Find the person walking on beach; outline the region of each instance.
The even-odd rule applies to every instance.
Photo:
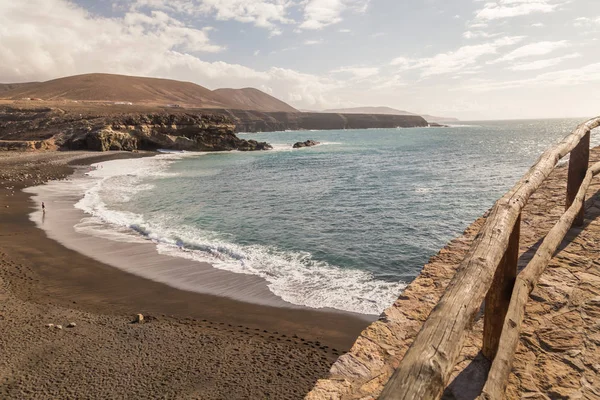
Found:
[[[41,204],[41,205],[43,213],[45,214],[45,205],[43,201]]]

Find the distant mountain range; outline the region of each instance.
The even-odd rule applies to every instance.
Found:
[[[249,110],[269,113],[274,112],[299,113],[300,111],[280,100],[255,88],[232,89],[228,88],[212,90],[193,83],[173,80],[99,73],[92,73],[61,78],[43,82],[35,82],[0,84],[0,98],[14,100],[33,98],[51,101],[58,100],[109,102],[130,102],[136,104],[143,104],[163,106],[178,106],[184,108],[196,108],[232,110]],[[387,107],[358,107],[326,110],[320,113],[410,116],[415,116],[419,114]],[[454,118],[421,115],[428,122],[444,123],[459,121]]]
[[[43,82],[34,82],[18,84],[0,84],[0,98],[16,100],[27,98],[38,98],[44,100],[101,101],[122,102],[130,102],[138,104],[169,105],[178,105],[184,107],[253,110],[268,112],[299,112],[294,108],[274,97],[254,88],[236,89],[219,89],[212,91],[195,83],[163,79],[107,74],[95,73],[66,77]]]
[[[418,115],[407,111],[399,110],[393,108],[381,106],[382,107],[357,107],[353,108],[331,109],[325,110],[322,112],[329,113],[356,114],[368,114],[391,115]]]
[[[337,109],[330,109],[322,111],[328,113],[355,114],[370,114],[393,115],[419,115],[423,117],[427,122],[434,123],[445,123],[458,122],[459,120],[455,118],[451,117],[441,117],[429,115],[422,115],[402,110],[382,106],[380,107],[361,107]]]

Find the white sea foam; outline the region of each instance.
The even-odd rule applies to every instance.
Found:
[[[430,193],[432,190],[432,188],[424,187],[417,187],[413,190],[417,193],[423,194],[426,193]]]
[[[339,142],[320,142],[319,146],[320,145],[324,146],[329,145],[340,145],[343,143]]]
[[[88,215],[74,227],[79,232],[121,242],[153,241],[159,253],[209,263],[216,268],[242,274],[256,275],[264,279],[270,291],[289,303],[316,308],[330,308],[366,314],[377,314],[394,301],[406,285],[401,282],[388,282],[376,279],[368,272],[355,269],[346,269],[313,259],[310,253],[283,251],[272,246],[264,245],[243,246],[227,240],[217,233],[189,226],[182,226],[169,218],[167,213],[160,219],[146,220],[142,214],[117,210],[106,205],[130,202],[138,192],[153,189],[152,185],[144,184],[143,180],[153,176],[171,176],[165,171],[170,163],[189,154],[166,154],[151,158],[111,161],[94,165],[80,185],[85,191],[84,197],[74,205]],[[168,272],[163,283],[169,284]]]
[[[446,125],[450,128],[481,128],[481,126],[479,125],[474,125],[456,124],[444,124]]]

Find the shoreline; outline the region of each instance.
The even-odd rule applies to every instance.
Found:
[[[58,183],[55,187],[45,184],[24,189],[30,196],[30,200],[35,206],[35,210],[29,216],[39,229],[43,230],[49,238],[78,253],[115,268],[149,280],[165,284],[176,289],[228,298],[248,303],[285,308],[308,308],[288,303],[276,296],[267,289],[266,283],[262,278],[252,275],[239,274],[214,268],[210,263],[190,260],[158,253],[155,242],[132,233],[133,237],[121,242],[76,231],[75,227],[87,214],[73,206],[81,199],[73,193],[59,193],[65,189],[64,183]],[[83,177],[83,171],[76,170],[69,178],[77,179]],[[43,214],[38,206],[42,200],[46,203],[47,212]],[[334,312],[338,310],[322,310]]]
[[[217,268],[208,261],[195,260],[159,252],[155,241],[127,228],[115,230],[104,230],[104,224],[96,227],[97,223],[92,223],[92,233],[75,227],[90,215],[75,207],[94,181],[85,178],[89,169],[80,166],[74,168],[73,173],[64,181],[52,182],[23,189],[29,195],[35,211],[29,214],[30,220],[50,238],[68,248],[97,261],[149,280],[165,284],[173,288],[194,293],[207,294],[253,304],[282,308],[299,309],[329,313],[343,314],[370,322],[374,321],[378,315],[346,311],[328,307],[316,308],[288,302],[275,294],[268,288],[268,281],[259,276],[234,272]],[[38,204],[45,202],[47,212],[43,214]],[[123,168],[130,167],[126,163]]]
[[[0,308],[0,330],[7,349],[7,363],[18,370],[33,354],[26,349],[16,353],[10,350],[18,345],[7,339],[12,336],[5,331],[33,330],[28,347],[43,346],[46,320],[30,320],[31,311],[22,316],[22,309],[33,309],[42,316],[56,313],[85,314],[87,319],[108,319],[101,335],[111,337],[117,334],[109,327],[128,323],[137,312],[156,318],[138,328],[169,331],[149,344],[157,354],[167,356],[174,346],[184,346],[194,357],[205,358],[206,367],[191,371],[182,371],[188,383],[193,382],[195,374],[211,375],[211,365],[219,361],[221,371],[235,372],[237,363],[256,363],[257,359],[243,356],[257,351],[268,352],[274,357],[260,361],[261,371],[244,374],[239,386],[256,398],[269,393],[277,398],[301,398],[319,378],[326,376],[329,368],[338,356],[348,350],[361,331],[375,318],[362,318],[346,313],[297,308],[285,308],[254,304],[208,294],[188,292],[130,274],[69,249],[50,238],[29,219],[33,201],[23,188],[70,175],[75,164],[86,165],[108,158],[131,157],[131,153],[104,154],[75,152],[63,153],[22,153],[0,158],[3,172],[0,176],[0,266],[0,281],[7,289],[0,292],[13,306]],[[239,343],[237,351],[228,348],[209,354],[198,353],[192,331],[211,336],[227,336],[223,343]],[[86,347],[100,332],[93,332],[63,346]],[[212,395],[229,392],[224,388],[228,381],[217,375],[213,380]],[[12,398],[22,387],[22,383],[11,386],[0,385],[2,397]],[[34,371],[21,371],[28,374],[44,374],[52,359],[48,354]],[[156,369],[141,368],[137,373],[140,377],[152,375]],[[176,344],[168,339],[186,332],[190,333],[188,340],[179,338]],[[101,361],[110,366],[118,361],[110,361],[114,355],[112,350]],[[300,375],[292,379],[281,371],[293,368]],[[0,382],[6,381],[8,374],[0,362]],[[120,338],[112,342],[115,350],[127,344]],[[47,383],[43,387],[59,391],[65,388]],[[104,396],[118,392],[118,387],[105,389]],[[174,384],[165,390],[181,390],[181,385]],[[232,394],[231,398],[244,398],[240,393]],[[77,328],[63,333],[77,332]],[[19,320],[25,325],[14,325]],[[204,392],[205,398],[214,398]],[[225,359],[235,361],[226,364]]]

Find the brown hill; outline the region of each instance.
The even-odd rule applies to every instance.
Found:
[[[19,83],[1,84],[0,82],[0,93],[10,90],[15,89],[20,87],[24,87],[37,84],[40,82],[28,82],[26,83]]]
[[[92,101],[122,101],[138,103],[175,103],[179,102],[187,104],[200,105],[204,107],[222,106],[220,99],[215,99],[211,90],[192,83],[162,79],[106,74],[85,74],[56,79],[31,85],[27,85],[15,88],[2,93],[3,97],[13,99],[28,97],[40,98],[44,100],[60,100],[64,99],[81,101],[85,100]]]
[[[284,102],[257,89],[253,88],[233,89],[227,88],[223,88],[212,91],[217,95],[227,100],[231,108],[243,110],[257,110],[265,112],[297,112],[299,111]]]
[[[256,89],[225,89],[214,91],[193,83],[173,80],[108,74],[94,73],[61,78],[39,83],[17,84],[8,84],[0,86],[0,97],[15,100],[26,98],[39,98],[45,100],[109,101],[110,102],[131,102],[137,104],[148,104],[161,105],[176,104],[184,107],[250,109],[262,111],[297,111],[283,102]]]

